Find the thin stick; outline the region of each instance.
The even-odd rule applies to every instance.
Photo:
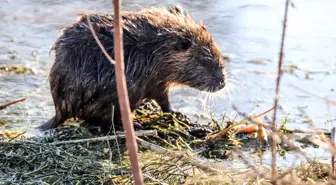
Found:
[[[23,132],[8,140],[8,142],[10,142],[19,137],[26,133],[26,131],[23,131]]]
[[[291,129],[293,130],[287,129],[290,131],[294,133],[298,133],[309,134],[324,135],[331,135],[331,132],[324,130],[319,129],[319,130],[303,129]]]
[[[117,134],[119,135],[106,136],[93,138],[79,139],[75,140],[61,141],[57,142],[47,143],[49,145],[56,145],[73,144],[87,142],[99,142],[103,141],[112,140],[119,138],[125,138],[125,135],[123,134]],[[144,136],[150,136],[157,135],[157,130],[147,130],[145,131],[139,131],[135,132],[135,134],[137,137]],[[2,144],[21,144],[24,142],[0,142],[0,146]]]
[[[332,147],[335,147],[336,143],[336,134],[335,136],[336,132],[336,127],[334,127],[331,131],[331,143]],[[332,175],[335,171],[335,155],[332,153],[331,161],[332,173]]]
[[[289,2],[289,0],[286,0],[285,13],[283,23],[282,35],[281,42],[279,57],[278,66],[278,70],[276,82],[276,87],[274,101],[274,111],[272,123],[272,132],[273,130],[272,137],[272,179],[275,179],[276,173],[276,143],[275,139],[276,125],[276,120],[279,97],[279,92],[280,82],[282,74],[283,53],[285,35],[287,18],[287,10]]]
[[[295,146],[290,139],[287,139],[289,138],[284,136],[286,135],[277,131],[272,134],[279,136],[278,137],[289,147],[295,149],[295,151],[299,152],[302,155],[307,159],[310,161],[311,159],[302,151],[300,147]],[[266,124],[263,123],[257,120],[257,121],[250,119],[249,121],[257,125],[260,125],[264,127],[265,128],[272,129],[272,127],[270,125]],[[245,113],[239,112],[235,105],[233,108],[239,115],[249,118]],[[311,131],[311,133],[316,133],[312,131]],[[321,134],[323,134],[322,132]],[[319,145],[318,143],[317,145]]]
[[[145,148],[149,150],[151,150],[158,153],[162,154],[163,153],[169,153],[173,151],[170,150],[155,144],[148,142],[137,137],[137,139],[136,137],[138,143]]]
[[[205,171],[211,172],[220,173],[220,170],[219,170],[199,161],[196,160],[190,157],[186,157],[189,155],[174,152],[170,150],[154,144],[146,141],[142,139],[138,138],[137,139],[138,143],[145,148],[149,150],[151,150],[158,153],[163,154],[169,155],[178,158],[182,158],[188,160],[189,163],[190,161],[190,164],[195,166]]]
[[[275,139],[274,134],[276,131],[276,121],[277,109],[279,98],[279,89],[280,81],[282,74],[283,53],[285,36],[286,32],[287,20],[287,16],[288,10],[289,0],[286,0],[285,11],[283,24],[282,35],[280,51],[279,57],[278,68],[278,72],[276,82],[276,87],[274,103],[274,112],[272,124],[272,132],[273,130],[272,137],[272,179],[275,179],[276,173],[276,143]]]
[[[327,103],[329,104],[336,105],[336,101],[335,100],[331,100],[327,98],[324,98],[316,94],[310,92],[299,87],[292,84],[289,85],[296,89],[306,93],[319,99],[323,100]]]
[[[5,105],[0,105],[0,110],[4,109],[11,105],[21,102],[26,100],[28,98],[22,98],[17,100],[4,104]]]
[[[115,62],[107,52],[97,36],[94,30],[90,20],[90,16],[91,15],[87,16],[87,19],[89,27],[91,31],[96,42],[104,54],[110,62],[110,63],[115,64]]]
[[[121,10],[121,0],[114,0],[114,20],[115,24],[114,31],[114,53],[116,61],[115,68],[115,73],[117,84],[117,90],[120,109],[123,125],[126,135],[126,144],[131,162],[132,171],[133,175],[133,179],[136,185],[143,185],[143,180],[142,173],[139,165],[138,158],[138,148],[135,137],[133,124],[128,94],[126,83],[124,60],[123,30],[122,30],[120,10]]]
[[[154,178],[155,177],[151,177],[151,176],[147,174],[143,174],[143,175],[151,180],[160,184],[167,185],[169,184],[163,182],[159,180]]]
[[[239,125],[244,124],[247,122],[259,117],[268,113],[275,108],[273,107],[264,112],[254,116],[249,117],[237,123],[230,126],[229,127],[222,130],[214,134],[207,136],[207,139],[211,140],[216,138],[225,133],[229,130]]]
[[[112,106],[112,115],[111,122],[112,122],[111,126],[113,130],[113,134],[116,135],[117,135],[116,132],[114,124],[114,106]],[[121,156],[119,144],[117,139],[116,137],[116,141],[115,139],[117,148],[119,159],[119,163],[121,167],[122,165],[122,158],[121,160],[122,154]],[[121,174],[123,175],[123,171],[120,169]],[[156,134],[157,136],[157,133]]]

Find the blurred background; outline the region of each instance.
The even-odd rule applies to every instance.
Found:
[[[210,115],[220,120],[225,115],[233,119],[237,119],[232,107],[234,105],[241,111],[247,113],[261,113],[272,107],[274,100],[275,86],[285,0],[279,0],[178,0],[123,0],[123,10],[138,10],[145,7],[178,4],[185,8],[197,20],[202,20],[214,36],[216,41],[220,46],[224,56],[229,56],[230,60],[227,64],[228,76],[233,86],[229,92],[208,96],[192,89],[184,88],[173,89],[171,93],[171,100],[173,108],[187,114],[192,120],[208,124]],[[49,69],[53,63],[53,53],[48,53],[53,43],[59,35],[59,30],[66,25],[76,21],[75,10],[91,10],[101,12],[113,12],[112,0],[74,0],[70,1],[60,0],[0,0],[0,68],[0,105],[29,95],[33,95],[25,101],[11,106],[0,111],[1,129],[23,129],[32,134],[36,133],[35,127],[46,121],[54,115],[54,109],[47,78]],[[278,123],[286,117],[288,118],[288,127],[304,129],[315,128],[331,129],[336,120],[336,106],[329,105],[323,100],[310,95],[293,87],[296,86],[310,92],[336,101],[336,54],[335,50],[336,36],[335,12],[336,1],[330,0],[296,0],[289,10],[287,34],[285,44],[284,67],[286,71],[281,81],[281,87],[280,108],[278,116]],[[29,69],[28,73],[21,74],[5,71],[6,66],[23,66]],[[329,160],[329,155],[324,156],[322,149],[307,148],[308,152],[324,160]],[[273,114],[269,113],[265,119],[271,120]]]

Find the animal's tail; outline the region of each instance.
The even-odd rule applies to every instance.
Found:
[[[43,124],[38,127],[37,128],[42,131],[48,130],[54,128],[55,128],[56,124],[56,118],[54,117],[52,118]]]

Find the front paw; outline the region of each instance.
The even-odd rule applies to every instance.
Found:
[[[174,112],[170,106],[161,106],[161,108],[162,112],[169,113],[173,113]]]

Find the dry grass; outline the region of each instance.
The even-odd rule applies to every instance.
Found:
[[[263,150],[270,150],[267,146],[258,144],[258,139],[255,134],[250,135],[243,133],[234,133],[234,128],[229,130],[225,136],[210,140],[206,139],[208,135],[218,132],[218,129],[228,128],[228,124],[234,120],[226,120],[226,126],[201,126],[193,123],[184,115],[180,113],[168,114],[162,113],[153,101],[148,101],[141,105],[135,115],[135,119],[147,130],[155,129],[159,132],[157,136],[149,136],[141,137],[153,144],[163,147],[171,151],[170,153],[158,153],[140,146],[139,160],[145,184],[272,184],[268,169],[261,166],[251,167],[246,171],[220,166],[214,161],[208,161],[207,159],[225,160],[238,159],[232,154],[239,149],[249,149],[259,148]],[[8,142],[0,142],[0,184],[103,184],[133,184],[131,169],[124,139],[119,137],[117,146],[116,140],[54,145],[55,142],[104,136],[99,128],[90,127],[84,123],[80,126],[66,126],[46,133],[43,137],[27,138],[22,138],[22,132],[9,132],[1,134],[1,139]],[[282,169],[278,171],[279,175],[284,175],[277,180],[277,184],[295,184],[326,183],[333,178],[329,178],[330,165],[320,163],[316,161],[312,161],[295,168],[288,173],[288,169]],[[280,127],[288,133],[284,126]],[[258,171],[253,171],[254,167]],[[279,153],[281,148],[279,144]]]

